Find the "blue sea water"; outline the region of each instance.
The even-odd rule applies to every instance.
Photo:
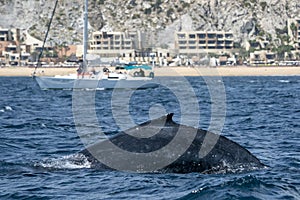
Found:
[[[88,162],[75,162],[81,159],[77,153],[85,147],[76,130],[72,108],[72,91],[62,90],[41,90],[32,78],[26,77],[0,77],[0,84],[0,193],[0,199],[300,199],[300,79],[296,76],[276,77],[223,77],[226,97],[226,116],[222,134],[246,148],[269,167],[265,169],[225,174],[201,174],[197,173],[181,174],[134,173],[115,171],[103,171],[91,169]],[[114,119],[120,109],[120,119],[124,115],[122,111],[126,95],[132,92],[128,102],[130,116],[135,123],[142,123],[157,113],[175,112],[175,120],[179,121],[182,113],[180,107],[182,103],[189,104],[192,99],[181,86],[181,82],[175,78],[165,77],[164,79],[179,88],[186,98],[182,101],[172,89],[163,86],[153,89],[131,91],[127,90],[112,91],[108,90],[97,91],[95,96],[96,102],[95,108],[101,129],[110,134],[114,134],[127,124],[120,124]],[[210,96],[211,92],[203,78],[199,77],[186,77],[197,96],[200,112],[193,112],[193,107],[190,111],[191,121],[196,115],[200,115],[199,127],[205,129],[209,127],[213,103]],[[97,133],[89,133],[97,139]],[[112,101],[112,95],[118,97]],[[157,108],[151,111],[153,106]]]

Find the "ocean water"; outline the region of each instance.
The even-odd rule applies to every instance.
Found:
[[[120,130],[130,127],[135,123],[140,123],[168,112],[174,112],[175,121],[181,122],[183,115],[186,123],[197,123],[200,128],[207,129],[211,126],[211,119],[215,112],[212,108],[217,104],[213,99],[223,99],[222,92],[214,92],[215,86],[209,87],[207,79],[199,77],[186,77],[189,87],[183,84],[181,79],[166,77],[161,79],[169,84],[152,89],[140,90],[119,90],[115,91],[105,90],[95,92],[95,109],[99,126],[95,131],[84,135],[78,134],[74,120],[72,105],[73,91],[61,90],[41,90],[32,78],[26,77],[0,77],[0,84],[0,189],[0,199],[300,199],[300,79],[296,76],[276,77],[229,77],[217,78],[213,80],[224,85],[225,103],[220,109],[226,108],[226,114],[222,134],[246,148],[269,167],[265,169],[234,173],[202,174],[197,173],[183,174],[135,173],[131,172],[109,171],[91,169],[89,163],[76,153],[85,148],[85,144],[94,142],[104,138],[98,138],[97,130],[101,130],[109,134],[114,134]],[[194,104],[195,96],[200,109],[195,109]],[[129,115],[132,122],[127,121]],[[190,87],[195,93],[189,92]],[[222,117],[222,112],[217,114]],[[89,125],[80,124],[84,127]]]

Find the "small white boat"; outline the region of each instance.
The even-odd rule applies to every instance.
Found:
[[[141,76],[140,72],[135,71],[133,75],[130,72],[126,73],[102,71],[92,75],[92,73],[83,75],[72,74],[63,76],[59,75],[53,77],[47,76],[34,76],[37,82],[41,89],[116,89],[114,88],[121,89],[121,88],[128,89],[139,89],[152,88],[157,87],[157,84],[152,81],[154,74],[153,72],[150,72],[148,76]]]

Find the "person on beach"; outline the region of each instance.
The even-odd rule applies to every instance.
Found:
[[[83,66],[81,63],[76,71],[77,71],[77,79],[79,79],[79,77],[81,74],[83,79],[84,74],[83,70]]]
[[[94,67],[93,66],[90,72],[90,77],[93,77],[91,76],[96,75],[96,71]]]
[[[109,69],[106,67],[104,67],[103,70],[104,74],[107,75],[109,74]]]
[[[145,73],[140,67],[140,75],[141,77],[145,77]]]

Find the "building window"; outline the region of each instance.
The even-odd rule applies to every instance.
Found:
[[[215,38],[217,36],[214,34],[208,34],[207,37],[210,38]]]
[[[225,37],[228,38],[232,38],[233,35],[231,34],[225,34]]]
[[[177,35],[179,39],[185,39],[185,34],[179,34]]]
[[[202,39],[206,38],[206,34],[201,34],[203,33],[196,35],[199,36],[197,37]]]

